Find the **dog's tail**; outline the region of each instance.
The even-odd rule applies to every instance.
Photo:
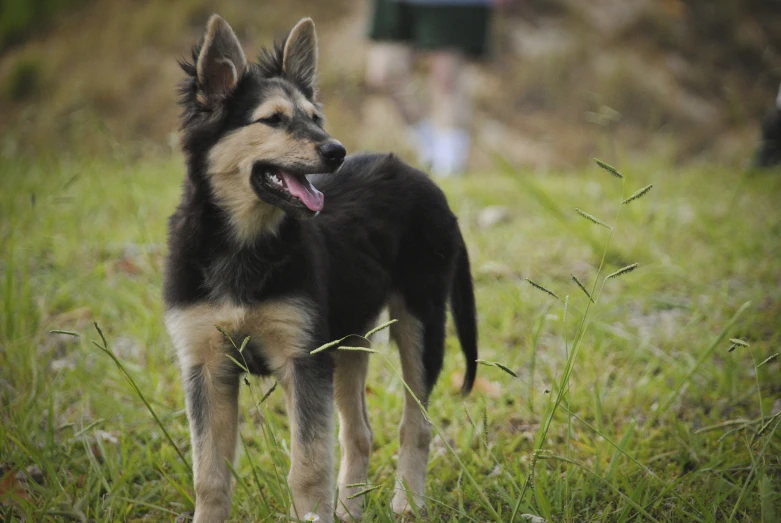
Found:
[[[476,377],[478,352],[477,341],[478,333],[476,317],[476,307],[469,260],[466,247],[462,240],[462,247],[457,259],[454,277],[451,283],[451,295],[450,304],[460,344],[466,360],[466,370],[461,391],[464,396],[471,391]]]

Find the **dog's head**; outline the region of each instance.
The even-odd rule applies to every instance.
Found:
[[[315,99],[318,49],[314,23],[308,18],[301,20],[292,30],[284,42],[269,50],[262,50],[257,63],[248,62],[237,38],[229,24],[216,14],[209,21],[202,42],[193,50],[193,63],[181,63],[188,76],[181,89],[183,107],[182,142],[192,176],[205,178],[217,204],[229,212],[235,225],[249,234],[263,225],[258,222],[281,216],[280,210],[297,217],[315,216],[324,206],[324,197],[306,178],[307,174],[335,172],[342,163],[346,154],[344,147],[324,130],[322,113]]]

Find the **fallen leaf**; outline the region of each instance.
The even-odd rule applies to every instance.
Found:
[[[484,395],[491,398],[498,398],[501,394],[501,388],[498,383],[485,379],[478,376],[474,382],[473,391]],[[459,391],[463,385],[464,375],[461,371],[455,371],[451,376],[451,385],[454,390]]]
[[[7,505],[15,499],[29,499],[29,495],[18,478],[16,473],[12,471],[8,471],[0,480],[0,499],[3,505]]]

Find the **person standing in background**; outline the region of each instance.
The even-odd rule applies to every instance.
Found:
[[[754,166],[760,168],[767,168],[776,166],[781,164],[781,85],[776,98],[775,104],[767,113],[762,121],[761,132],[761,141],[754,157]]]
[[[470,57],[479,58],[487,54],[492,7],[498,0],[374,0],[368,35],[374,43],[369,49],[366,76],[368,86],[391,97],[409,128],[418,154],[418,161],[425,167],[430,168],[435,176],[447,177],[461,175],[467,167],[470,145],[471,104],[465,89],[463,74],[465,60]],[[415,50],[430,52],[429,82],[431,103],[429,109],[411,90],[411,67]]]

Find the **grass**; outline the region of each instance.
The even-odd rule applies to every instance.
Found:
[[[773,173],[750,176],[709,165],[682,167],[624,162],[620,181],[598,167],[541,176],[525,172],[484,173],[442,183],[464,229],[473,263],[481,332],[479,377],[492,383],[497,394],[487,394],[485,384],[464,400],[458,394],[457,377],[464,365],[450,325],[446,366],[429,408],[438,436],[433,443],[428,485],[428,521],[525,521],[533,514],[551,521],[777,521],[781,511],[781,416],[778,358],[761,363],[779,351],[781,306],[781,177]],[[0,520],[170,520],[193,507],[187,423],[173,353],[163,326],[160,290],[166,219],[177,202],[183,169],[179,157],[130,161],[120,155],[112,160],[0,160],[0,346]],[[249,379],[241,398],[241,457],[236,463],[233,512],[236,521],[284,519],[287,508],[288,435],[283,396],[270,380]],[[366,496],[366,521],[394,521],[390,509],[404,385],[395,371],[399,361],[393,349],[375,344],[369,381],[369,408],[375,436]],[[487,205],[506,205],[510,219],[486,230],[478,229],[476,215]],[[620,203],[651,183],[653,190],[625,206]],[[637,262],[633,271],[605,281],[605,277]],[[561,298],[557,300],[526,282],[526,277]],[[578,215],[576,208],[612,228],[605,228]]]

